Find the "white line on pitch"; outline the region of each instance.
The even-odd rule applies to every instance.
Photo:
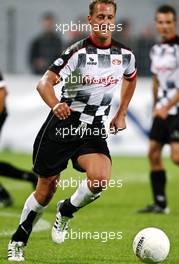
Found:
[[[40,219],[34,227],[33,230],[34,232],[38,232],[47,230],[51,228],[51,224],[46,220],[42,219]],[[19,214],[15,213],[1,212],[0,211],[0,216],[5,217],[19,217]],[[4,231],[0,232],[0,236],[8,236],[12,235],[15,231],[16,230],[6,230],[8,231]]]

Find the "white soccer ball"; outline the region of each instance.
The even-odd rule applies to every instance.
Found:
[[[144,263],[160,263],[166,259],[169,253],[170,247],[170,242],[166,234],[161,230],[157,228],[149,227],[151,228],[146,228],[140,231],[135,237],[133,243],[133,250],[135,255]]]

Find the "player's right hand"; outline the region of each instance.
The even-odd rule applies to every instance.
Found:
[[[64,103],[57,103],[53,108],[53,110],[52,108],[54,114],[61,120],[66,119],[70,116],[72,111],[74,111],[73,109],[69,107],[67,103],[63,102]]]

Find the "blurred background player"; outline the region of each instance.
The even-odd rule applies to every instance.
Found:
[[[29,57],[29,61],[31,68],[32,72],[36,74],[43,74],[51,63],[57,56],[59,54],[61,54],[63,46],[62,40],[60,37],[59,32],[58,35],[55,31],[55,18],[53,14],[51,13],[47,13],[42,16],[42,33],[32,41],[30,48]]]
[[[155,38],[155,33],[152,26],[149,24],[142,28],[138,35],[131,34],[134,30],[134,23],[133,23],[128,19],[130,18],[125,18],[127,19],[119,20],[116,24],[117,26],[121,25],[122,29],[122,31],[118,30],[114,31],[113,38],[127,46],[134,52],[137,64],[137,68],[138,76],[150,76],[149,68],[150,66],[150,59],[148,55],[153,45],[156,43]]]
[[[115,2],[111,0],[95,0],[90,3],[88,20],[92,27],[90,36],[74,44],[63,53],[60,58],[56,59],[42,78],[39,83],[37,88],[42,98],[51,109],[49,116],[37,135],[34,145],[33,161],[34,163],[34,170],[39,176],[36,191],[29,196],[25,203],[21,216],[20,223],[8,246],[8,261],[24,261],[24,248],[27,244],[33,226],[51,200],[56,190],[60,173],[67,168],[68,161],[71,159],[75,169],[82,172],[86,172],[86,179],[84,179],[72,196],[65,200],[58,203],[57,208],[56,220],[52,229],[52,240],[56,243],[63,243],[68,229],[68,222],[79,209],[87,205],[97,199],[107,184],[111,174],[111,159],[104,132],[104,119],[108,117],[111,106],[112,99],[117,87],[119,89],[121,80],[123,79],[121,99],[120,105],[117,112],[110,122],[111,131],[115,134],[126,128],[125,118],[129,103],[133,95],[136,84],[136,75],[135,58],[132,52],[128,48],[112,39],[112,32],[109,27],[115,23],[116,11],[117,6]],[[70,84],[64,83],[60,101],[56,96],[54,92],[54,86],[61,81],[65,82],[66,78],[72,74],[76,69],[83,75],[82,82],[71,88]],[[63,134],[64,129],[68,132],[66,136]],[[98,131],[97,135],[93,131]],[[96,23],[98,26],[96,30]]]
[[[140,213],[169,213],[169,209],[167,206],[167,201],[165,189],[166,185],[166,171],[163,162],[162,155],[162,151],[165,144],[169,144],[171,151],[171,158],[174,164],[179,165],[179,38],[176,34],[177,26],[177,14],[173,7],[166,5],[164,5],[159,7],[156,13],[156,27],[160,37],[161,42],[153,46],[150,56],[151,58],[151,70],[153,74],[154,117],[153,123],[150,134],[150,145],[149,152],[150,170],[151,168],[150,177],[151,184],[154,200],[154,204],[150,205],[143,209],[139,210]]]
[[[26,180],[32,183],[33,185],[33,187],[35,187],[37,182],[37,177],[32,173],[25,170],[22,170],[17,168],[13,166],[8,163],[0,161],[0,176],[4,176],[9,177],[15,179],[19,179]],[[7,94],[5,81],[4,81],[1,72],[0,75],[0,133],[7,116],[6,106],[5,105],[5,101]],[[0,207],[2,206],[6,207],[7,206],[11,206],[13,202],[11,195],[8,192],[2,185],[1,183],[0,186]]]
[[[65,46],[68,47],[72,45],[78,41],[79,41],[84,38],[89,34],[89,31],[87,31],[88,27],[87,29],[88,23],[87,18],[84,16],[80,16],[75,20],[75,24],[78,25],[77,30],[72,30],[72,29],[67,32],[68,38],[68,40]]]

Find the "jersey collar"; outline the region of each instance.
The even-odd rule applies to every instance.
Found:
[[[176,34],[175,36],[168,40],[161,42],[164,44],[173,44],[177,42],[179,38]]]
[[[112,44],[112,39],[111,42],[109,45],[105,46],[100,45],[97,41],[96,42],[94,38],[93,40],[90,34],[89,37],[88,37],[91,43],[96,47],[100,49],[106,49],[110,48]]]

